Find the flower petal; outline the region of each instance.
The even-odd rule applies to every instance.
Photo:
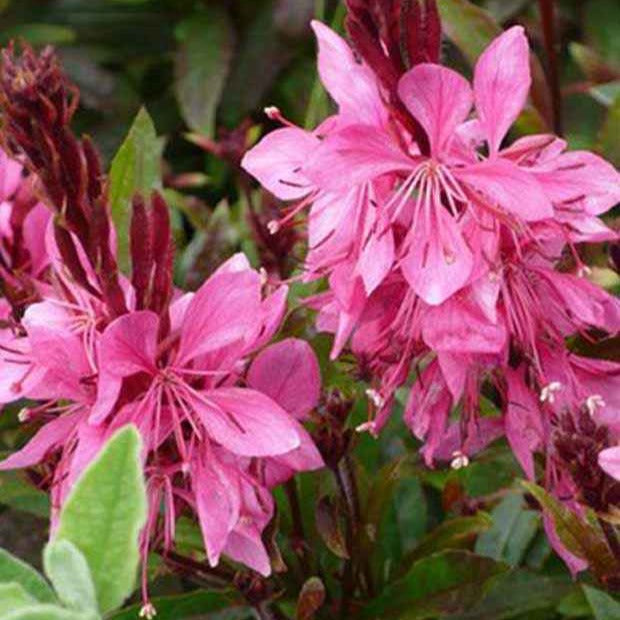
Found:
[[[345,40],[321,22],[315,20],[310,23],[318,41],[318,69],[321,80],[326,89],[338,105],[340,114],[353,118],[358,122],[373,124],[381,124],[387,115],[381,100],[374,73],[357,59]]]
[[[204,458],[193,459],[190,463],[190,473],[198,518],[210,566],[216,566],[230,534],[239,518],[240,506],[241,502],[238,477],[232,468],[221,463],[212,453]]]
[[[444,152],[457,127],[465,120],[471,109],[473,99],[471,89],[466,79],[453,70],[430,63],[417,64],[400,79],[398,87],[399,96],[408,109],[425,130],[430,142],[432,155],[437,156]]]
[[[259,143],[246,153],[242,161],[242,167],[255,178],[268,190],[281,200],[293,200],[301,198],[308,194],[313,188],[311,183],[299,170],[313,151],[321,142],[311,133],[300,129],[287,127],[267,134]]]
[[[400,260],[400,266],[407,281],[413,290],[429,305],[437,305],[442,303],[467,283],[474,264],[473,255],[463,238],[457,224],[450,215],[438,209],[437,214],[437,231],[428,236],[424,233],[424,226],[416,226],[412,232],[408,253]]]
[[[248,372],[247,381],[249,386],[267,395],[288,412],[298,418],[303,418],[317,405],[320,393],[320,372],[316,355],[308,343],[299,339],[289,338],[265,348],[254,360]]]
[[[46,455],[51,451],[64,444],[74,429],[80,416],[78,413],[74,413],[57,417],[43,426],[30,440],[25,446],[2,461],[0,463],[0,471],[30,467],[41,462]]]
[[[144,310],[129,313],[114,320],[106,329],[101,338],[99,358],[101,368],[105,369],[105,374],[115,377],[125,377],[140,371],[155,372],[155,361],[159,323],[159,319],[156,314],[150,311]]]
[[[601,468],[609,475],[615,479],[620,481],[620,446],[615,446],[617,447],[608,448],[601,451],[598,456],[598,462]]]
[[[514,26],[496,38],[481,55],[475,67],[474,80],[474,92],[478,116],[487,136],[491,153],[496,153],[505,135],[525,105],[531,82],[529,62],[529,48],[527,39],[522,26]]]
[[[297,448],[300,444],[297,422],[283,409],[269,397],[255,390],[235,387],[227,388],[222,387],[200,393],[193,403],[208,434],[217,442],[232,452],[244,456],[267,456],[283,454]]]
[[[466,182],[486,196],[492,203],[491,207],[498,207],[526,221],[535,221],[553,217],[553,207],[549,199],[535,176],[505,159],[490,159],[474,165],[454,171],[455,175],[462,181]]]
[[[260,306],[261,302],[260,295],[261,287],[259,274],[251,269],[243,271],[219,273],[209,278],[195,294],[188,307],[185,314],[177,357],[177,365],[181,365],[203,354],[214,351],[232,343],[243,339],[249,333],[254,333],[261,316]]]

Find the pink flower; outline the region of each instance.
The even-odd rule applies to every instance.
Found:
[[[598,460],[600,466],[605,472],[616,480],[620,480],[620,446],[615,446],[604,450],[599,453]]]

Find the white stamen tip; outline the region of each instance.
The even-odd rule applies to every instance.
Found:
[[[153,620],[157,614],[156,608],[150,603],[145,603],[142,607],[139,612],[139,617],[148,620]]]
[[[562,389],[562,385],[559,381],[554,381],[545,386],[541,389],[540,396],[540,402],[548,402],[551,404],[553,404],[555,400],[555,393]]]
[[[587,265],[583,265],[578,268],[577,273],[578,277],[584,277],[592,275],[592,271]]]
[[[274,106],[268,106],[264,108],[264,112],[266,116],[272,120],[277,120],[281,115],[281,113],[278,107]]]
[[[590,415],[593,416],[598,408],[602,408],[606,406],[606,402],[601,396],[597,394],[593,394],[586,399],[585,405]]]
[[[268,282],[268,274],[265,268],[263,267],[262,267],[259,269],[259,273],[261,286],[265,286]]]
[[[456,451],[452,453],[451,469],[458,470],[468,466],[470,462],[469,457],[461,451]]]
[[[376,430],[374,421],[368,421],[357,426],[355,429],[357,433],[362,433],[367,432],[376,439],[378,435]]]
[[[267,223],[267,228],[270,234],[274,235],[275,234],[280,230],[280,225],[279,221],[275,220],[272,220]]]
[[[31,411],[28,407],[23,407],[19,412],[17,417],[19,422],[24,423],[28,421],[30,419],[31,415]]]
[[[369,399],[374,405],[377,409],[381,409],[385,404],[385,400],[377,390],[373,389],[367,389],[366,394]]]
[[[183,462],[181,466],[181,472],[185,475],[187,475],[188,474],[190,470],[190,466],[188,462]]]

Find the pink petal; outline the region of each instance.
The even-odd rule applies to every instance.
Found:
[[[15,192],[20,184],[23,167],[20,163],[10,157],[0,148],[0,202],[9,199]]]
[[[433,156],[437,157],[445,151],[458,125],[465,120],[471,108],[473,99],[471,89],[467,81],[453,70],[435,64],[423,63],[415,66],[400,79],[398,90],[400,98],[428,135]]]
[[[219,462],[213,455],[209,454],[204,458],[193,459],[190,464],[190,472],[196,508],[210,566],[216,566],[230,534],[239,518],[240,506],[240,495],[238,477],[233,469]]]
[[[372,126],[358,124],[349,126],[334,134],[329,134],[304,165],[303,171],[317,186],[326,191],[346,194],[351,188],[391,172],[402,170],[413,170],[417,161],[403,152],[388,134]]]
[[[433,350],[457,353],[498,353],[503,349],[506,343],[506,332],[502,324],[494,324],[484,315],[478,306],[467,297],[460,295],[456,295],[439,305],[431,308],[423,315],[421,324],[423,340]]]
[[[30,440],[25,446],[5,459],[0,464],[0,470],[6,470],[23,468],[32,466],[40,463],[49,452],[56,449],[61,446],[67,441],[74,430],[80,414],[76,413],[60,416],[45,424]]]
[[[298,430],[301,442],[301,445],[296,449],[288,453],[279,456],[266,459],[264,468],[265,484],[270,488],[278,485],[284,482],[298,472],[309,471],[320,469],[325,465],[322,457],[309,434],[301,426]]]
[[[605,212],[620,202],[620,175],[611,164],[594,154],[586,151],[572,151],[561,155],[555,158],[547,164],[538,168],[533,171],[544,192],[560,212],[564,209],[570,213],[575,213],[580,209],[591,215],[598,215]]]
[[[437,209],[437,231],[427,236],[422,225],[416,226],[412,232],[408,253],[399,261],[402,271],[411,288],[429,305],[437,305],[442,303],[467,283],[474,265],[473,256],[453,218],[442,209]]]
[[[301,198],[309,193],[313,189],[312,185],[300,170],[312,152],[321,142],[311,133],[300,129],[287,127],[269,133],[254,147],[246,153],[242,161],[242,167],[259,181],[261,185],[282,200],[293,200]]]
[[[247,346],[254,350],[264,345],[270,341],[277,332],[281,325],[287,307],[288,285],[280,286],[262,302],[260,311],[261,321],[258,327],[257,337],[254,341],[246,339]]]
[[[297,422],[283,409],[269,397],[255,390],[235,387],[227,388],[223,387],[201,393],[204,400],[195,400],[194,405],[207,432],[214,440],[234,453],[244,456],[267,456],[283,454],[297,448],[300,444]]]
[[[303,418],[317,405],[320,394],[320,371],[316,356],[309,344],[302,340],[289,338],[266,348],[256,357],[248,372],[247,381],[249,386],[267,395],[288,412],[298,418]]]
[[[615,479],[620,481],[620,446],[609,448],[603,450],[599,453],[598,460],[599,466],[609,475]]]
[[[367,296],[370,296],[372,293],[381,283],[389,273],[393,265],[395,257],[395,252],[394,239],[391,228],[381,234],[371,233],[371,234],[361,254],[357,267],[357,271],[361,275]]]
[[[544,432],[541,412],[536,398],[526,386],[518,373],[511,370],[505,370],[508,383],[508,403],[505,416],[505,430],[507,438],[512,450],[524,471],[531,480],[535,479],[533,452],[541,447],[544,436]]]
[[[486,196],[490,201],[490,206],[500,208],[526,221],[535,221],[553,217],[553,207],[545,192],[537,180],[536,176],[506,160],[500,159],[490,159],[468,167],[452,171],[460,180],[469,184]]]
[[[267,578],[271,573],[271,568],[269,556],[262,541],[261,532],[253,525],[240,523],[236,529],[229,535],[225,550],[226,555],[238,562],[247,566]]]
[[[114,377],[124,377],[142,371],[156,373],[155,361],[159,323],[159,319],[155,313],[145,310],[132,312],[116,319],[106,328],[101,339],[100,350],[100,364],[106,373]]]
[[[474,79],[474,91],[477,111],[488,140],[491,153],[496,153],[504,137],[525,105],[531,82],[529,63],[529,48],[527,39],[521,26],[514,26],[496,38],[486,49],[479,58],[475,68]]]
[[[179,366],[201,355],[211,352],[237,341],[243,340],[248,333],[254,333],[260,318],[260,298],[261,286],[259,274],[252,270],[216,274],[207,280],[195,294],[186,310],[176,362]]]
[[[377,81],[373,72],[356,58],[347,43],[337,34],[319,21],[313,20],[311,24],[317,39],[319,49],[318,58],[318,69],[321,80],[326,89],[339,106],[339,112],[359,122],[371,124],[381,124],[387,115],[378,90]]]

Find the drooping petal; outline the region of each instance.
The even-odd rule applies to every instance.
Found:
[[[207,553],[208,561],[211,566],[217,566],[221,554],[226,545],[230,534],[239,518],[240,506],[241,502],[238,478],[234,471],[210,454],[204,458],[193,459],[190,463],[190,472],[197,513]]]
[[[525,105],[531,82],[529,62],[529,48],[527,39],[522,26],[514,26],[500,35],[487,47],[478,60],[474,74],[474,92],[478,116],[487,136],[491,153],[497,152],[504,137]]]
[[[542,426],[542,416],[536,399],[532,393],[527,387],[518,373],[510,369],[505,372],[508,384],[508,404],[505,417],[505,428],[506,436],[513,452],[526,474],[531,480],[535,479],[533,452],[541,447],[544,436],[544,430]]]
[[[177,364],[181,365],[190,361],[200,355],[217,350],[236,341],[242,340],[249,333],[254,333],[254,329],[260,322],[260,295],[261,287],[259,274],[252,270],[216,274],[207,280],[195,294],[188,307],[185,314],[177,357]]]
[[[214,440],[234,453],[243,456],[266,456],[283,454],[297,448],[300,444],[297,422],[281,407],[269,397],[253,389],[230,387],[211,390],[202,392],[193,404],[207,432]]]
[[[64,444],[74,429],[77,421],[81,415],[77,413],[57,417],[43,426],[30,440],[25,446],[2,461],[0,463],[0,470],[19,469],[32,466],[40,463],[49,452],[56,449]]]
[[[408,252],[399,262],[404,275],[413,290],[429,305],[439,305],[464,286],[470,277],[474,263],[472,252],[463,238],[457,224],[449,214],[440,209],[437,212],[437,231],[427,235],[422,224],[411,231],[411,238]]]
[[[9,157],[4,150],[0,149],[0,203],[10,198],[16,191],[21,179],[23,167],[19,162]]]
[[[249,386],[267,395],[287,411],[298,418],[303,418],[317,405],[320,393],[320,372],[316,356],[308,343],[299,339],[289,338],[265,348],[255,359],[248,372],[247,381]]]
[[[102,336],[100,346],[100,364],[107,374],[114,377],[125,377],[140,371],[155,372],[155,360],[159,319],[156,314],[149,310],[131,312],[116,319],[107,327]]]
[[[553,207],[547,195],[539,183],[536,176],[505,159],[490,159],[462,169],[454,170],[455,176],[482,193],[491,203],[491,207],[499,207],[505,211],[525,221],[536,221],[553,217]]]
[[[469,84],[461,75],[450,69],[430,63],[423,63],[415,66],[400,79],[398,90],[400,98],[428,135],[433,156],[438,156],[444,152],[457,127],[465,120],[472,106],[473,98]]]
[[[395,257],[395,245],[392,231],[389,227],[383,234],[372,233],[361,253],[357,267],[357,271],[361,275],[367,296],[370,296],[372,293],[381,283],[389,273],[393,265]]]
[[[232,559],[249,567],[263,576],[268,577],[271,573],[271,566],[269,556],[261,537],[261,532],[255,525],[240,523],[236,529],[232,532],[228,538],[226,547],[224,551]]]
[[[383,122],[387,115],[378,90],[377,80],[373,72],[356,58],[345,40],[321,22],[315,20],[310,23],[318,41],[318,69],[321,80],[326,89],[338,105],[340,114],[353,119],[359,122],[378,125]]]
[[[259,143],[246,153],[242,161],[242,167],[272,193],[282,200],[293,200],[301,198],[308,194],[313,188],[311,183],[308,179],[300,170],[312,152],[320,143],[319,139],[311,133],[300,129],[287,127],[267,134]]]

